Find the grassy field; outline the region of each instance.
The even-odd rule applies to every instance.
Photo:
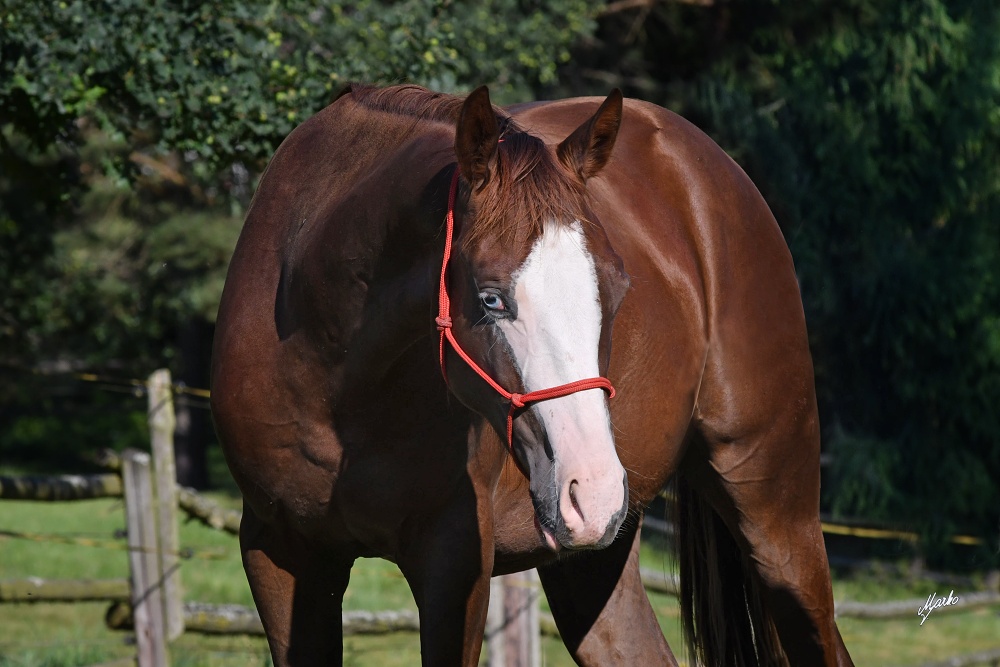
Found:
[[[100,500],[58,504],[0,501],[0,531],[66,536],[70,542],[93,541],[101,546],[0,536],[0,580],[33,576],[45,578],[113,578],[126,576],[126,551],[107,547],[124,542],[112,538],[124,525],[121,501]],[[124,634],[106,630],[103,619],[107,604],[0,604],[0,667],[61,667],[89,665],[133,654]],[[932,616],[920,627],[915,607],[913,618],[885,621],[839,620],[840,629],[857,665],[911,665],[1000,646],[1000,609],[995,608]],[[186,599],[207,602],[253,604],[240,564],[235,538],[195,524],[181,526],[181,545],[195,549],[195,558],[184,562],[182,573]],[[382,561],[367,560],[357,563],[345,600],[346,609],[379,609],[414,608],[409,592],[396,566]],[[171,646],[172,664],[214,667],[269,664],[264,641],[247,638],[228,639],[187,635]],[[874,573],[835,582],[836,599],[875,601],[925,597],[932,592],[947,595],[949,589],[932,582]],[[345,643],[345,665],[390,667],[419,664],[419,647],[415,634],[372,638],[348,638]],[[682,653],[676,601],[669,596],[652,595],[651,600],[670,644]],[[544,663],[552,667],[573,664],[560,642],[548,639],[543,642]],[[669,571],[669,559],[660,551],[647,547],[643,554],[644,566]]]

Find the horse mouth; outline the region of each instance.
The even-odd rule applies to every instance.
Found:
[[[537,513],[534,516],[534,525],[536,530],[548,548],[552,551],[557,553],[561,550],[562,546],[555,536],[554,532],[543,526],[539,520]]]

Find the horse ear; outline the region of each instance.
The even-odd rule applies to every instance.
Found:
[[[461,172],[470,183],[475,191],[481,190],[489,181],[496,164],[499,135],[499,126],[489,96],[488,87],[481,86],[468,95],[462,107],[456,129],[455,150]]]
[[[580,126],[557,147],[557,154],[560,160],[565,166],[578,175],[583,182],[595,175],[604,167],[610,157],[622,119],[623,96],[620,90],[616,88],[609,95],[594,115]]]

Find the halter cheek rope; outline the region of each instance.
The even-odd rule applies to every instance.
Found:
[[[615,395],[615,390],[608,378],[600,377],[579,380],[554,387],[522,394],[507,391],[474,361],[459,344],[452,331],[452,320],[450,316],[450,300],[446,283],[446,274],[452,250],[454,231],[454,209],[460,170],[456,169],[450,187],[446,220],[446,233],[439,287],[439,311],[435,321],[440,334],[439,347],[439,361],[443,375],[447,382],[447,375],[445,365],[445,344],[446,340],[465,363],[497,392],[510,403],[507,420],[507,444],[513,457],[512,436],[513,419],[516,411],[532,403],[565,396],[576,392],[598,388],[605,390],[612,399]]]

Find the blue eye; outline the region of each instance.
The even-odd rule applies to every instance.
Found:
[[[507,306],[502,296],[494,290],[483,290],[479,295],[481,302],[485,308],[493,314],[499,314],[507,311]]]
[[[480,296],[482,302],[487,309],[501,311],[506,309],[504,301],[498,294],[492,293],[482,293]]]

